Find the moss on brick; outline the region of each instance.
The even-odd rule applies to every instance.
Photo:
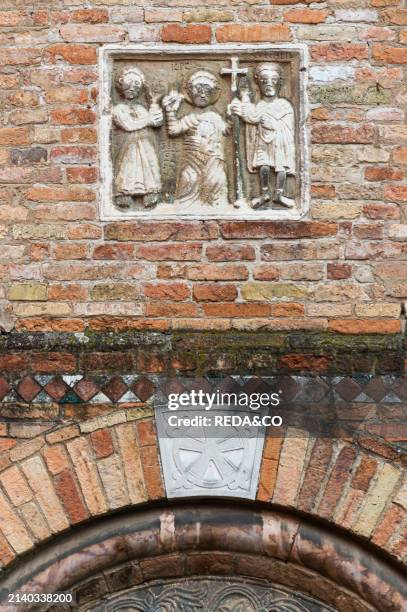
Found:
[[[330,84],[332,85],[316,86],[310,88],[310,99],[311,103],[331,104],[344,103],[362,105],[381,105],[390,102],[393,93],[387,89],[372,87],[362,90],[356,88],[349,85],[342,85]]]

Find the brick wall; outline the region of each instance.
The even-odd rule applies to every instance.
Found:
[[[3,329],[25,331],[82,331],[87,327],[102,329],[238,329],[329,330],[342,333],[400,333],[404,316],[403,301],[407,296],[407,237],[406,202],[407,128],[405,124],[407,43],[407,9],[398,0],[330,1],[312,6],[288,0],[238,0],[208,3],[192,0],[132,0],[101,0],[85,3],[78,0],[52,0],[42,1],[2,0],[0,15],[0,80],[2,119],[0,130],[0,310]],[[98,88],[97,51],[104,42],[162,41],[183,43],[291,41],[307,43],[310,59],[308,95],[311,103],[312,202],[308,217],[296,222],[100,222],[98,211]]]

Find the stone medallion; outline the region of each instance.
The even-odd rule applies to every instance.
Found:
[[[191,496],[227,496],[254,499],[256,495],[265,431],[263,426],[239,425],[216,426],[215,418],[220,417],[254,418],[254,414],[238,407],[218,408],[208,413],[204,410],[193,407],[175,412],[170,411],[164,406],[156,406],[155,411],[160,452],[166,492],[168,498]],[[188,422],[195,417],[197,425],[188,426]]]

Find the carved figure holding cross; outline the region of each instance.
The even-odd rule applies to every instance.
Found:
[[[234,207],[238,208],[245,203],[244,192],[242,164],[242,158],[240,150],[240,123],[237,114],[232,115],[233,129],[234,151],[235,157],[234,161],[235,171],[235,198]],[[234,101],[240,102],[237,97],[238,89],[238,77],[240,76],[247,75],[248,69],[239,67],[239,58],[235,56],[230,58],[231,63],[231,67],[221,69],[221,74],[226,75],[231,77],[231,83],[232,101],[230,107],[231,108]]]

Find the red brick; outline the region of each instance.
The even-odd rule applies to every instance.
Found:
[[[50,155],[51,161],[55,161],[62,164],[70,164],[89,163],[96,160],[97,152],[95,147],[91,146],[84,146],[80,147],[74,146],[64,146],[60,147],[55,147],[51,150]],[[70,177],[69,170],[68,172],[68,178]],[[48,182],[56,182],[51,180]]]
[[[209,221],[203,222],[171,222],[149,221],[131,222],[127,221],[107,224],[105,228],[105,237],[107,240],[128,241],[146,241],[150,242],[175,240],[174,241],[210,240],[218,237],[218,231],[217,224]]]
[[[312,450],[310,460],[305,473],[303,482],[299,497],[298,504],[299,509],[308,512],[312,510],[319,492],[325,475],[327,471],[332,454],[333,448],[333,444],[332,440],[321,438],[316,440]]]
[[[32,370],[38,373],[70,373],[76,371],[76,360],[75,356],[69,353],[63,353],[49,352],[47,353],[32,353],[30,359]]]
[[[42,48],[21,48],[12,47],[0,49],[0,66],[11,65],[32,65],[41,63],[42,52]]]
[[[407,164],[407,146],[403,146],[397,148],[393,150],[393,159],[394,163],[399,164]]]
[[[371,219],[400,219],[400,211],[398,206],[394,204],[386,203],[369,203],[363,205],[363,212],[365,216]]]
[[[80,380],[74,387],[75,392],[83,401],[87,402],[91,399],[98,393],[99,389],[98,385],[90,379],[85,377]]]
[[[90,239],[100,239],[102,236],[102,228],[96,225],[89,224],[83,223],[85,224],[76,224],[69,228],[68,234],[68,238],[73,240]]]
[[[286,302],[287,303],[273,304],[273,316],[278,317],[301,317],[305,315],[305,307],[303,304]]]
[[[271,316],[273,308],[271,304],[243,303],[236,304],[224,303],[210,303],[201,305],[206,316],[211,317],[230,317],[235,318],[267,317]]]
[[[51,474],[55,475],[69,469],[69,464],[66,452],[62,445],[54,445],[56,446],[45,447],[42,451],[45,460],[48,468]]]
[[[7,451],[16,446],[17,442],[16,440],[11,439],[1,438],[0,441],[0,453]]]
[[[225,285],[214,283],[204,283],[202,284],[194,285],[193,292],[194,298],[198,301],[234,301],[237,296],[237,290],[235,286],[230,284]]]
[[[403,47],[398,47],[390,46],[382,44],[373,44],[372,51],[372,55],[373,59],[382,62],[389,64],[403,64],[407,63],[407,48]]]
[[[93,110],[84,108],[66,107],[62,108],[59,108],[51,112],[51,119],[53,124],[60,125],[70,125],[93,124],[96,122],[96,115]],[[74,149],[79,152],[78,148]],[[60,149],[63,150],[62,146]]]
[[[89,518],[89,514],[85,506],[80,494],[78,485],[71,471],[69,470],[65,470],[55,476],[54,481],[56,493],[62,502],[71,523],[73,524],[81,522]]]
[[[64,396],[68,390],[66,383],[60,377],[56,377],[49,382],[44,388],[47,394],[50,395],[53,399],[58,400]]]
[[[66,128],[61,130],[61,143],[82,144],[95,144],[97,141],[97,131],[93,128]]]
[[[342,264],[328,263],[327,268],[327,275],[329,279],[336,280],[351,278],[352,268],[349,264]]]
[[[88,296],[88,290],[86,287],[76,284],[59,284],[57,285],[50,285],[48,291],[47,296],[49,300],[64,301],[85,301]]]
[[[351,484],[352,488],[361,490],[366,492],[368,490],[370,483],[372,479],[376,473],[378,465],[377,461],[369,457],[362,457],[361,461],[356,471]]]
[[[388,508],[376,528],[371,539],[373,543],[380,547],[384,547],[400,526],[406,515],[405,510],[392,503]]]
[[[134,258],[134,245],[130,244],[101,244],[94,248],[92,258],[98,260],[130,260]]]
[[[88,65],[97,63],[97,51],[96,47],[90,45],[72,44],[66,44],[60,43],[49,46],[46,50],[54,60],[60,57],[71,64],[79,64]]]
[[[327,518],[331,517],[334,513],[338,504],[346,484],[349,478],[353,463],[356,457],[356,450],[350,447],[346,447],[341,450],[327,482],[322,499],[321,500],[318,509],[318,515]]]
[[[316,124],[312,129],[312,141],[315,143],[350,144],[365,144],[372,143],[374,140],[376,131],[374,126],[370,124],[364,124],[357,127],[349,127],[339,124]]]
[[[30,144],[30,133],[28,128],[10,128],[6,127],[0,129],[0,146]]]
[[[355,238],[362,239],[379,239],[383,238],[383,227],[381,224],[368,223],[362,224],[354,225],[353,230],[353,234]]]
[[[383,334],[387,333],[392,334],[396,334],[401,332],[401,322],[398,320],[376,320],[355,319],[343,320],[338,319],[334,320],[330,320],[328,325],[331,330],[339,333],[354,334],[370,334],[374,333]]]
[[[161,471],[159,465],[157,446],[153,445],[151,446],[145,446],[140,449],[141,460],[143,468],[144,478],[149,500],[159,499],[163,497],[164,493],[161,475]]]
[[[219,26],[216,31],[216,38],[218,42],[262,42],[285,41],[291,40],[291,32],[289,27],[285,24],[256,24],[250,25],[228,24],[229,25]]]
[[[69,186],[65,187],[59,186],[48,187],[43,186],[39,187],[31,187],[27,192],[27,197],[29,200],[41,202],[80,201],[87,202],[95,200],[95,194],[93,190],[84,187],[76,186]]]
[[[189,299],[191,293],[190,289],[186,283],[180,283],[175,282],[171,283],[164,283],[146,284],[143,288],[144,295],[149,298],[159,300],[164,300],[183,301]]]
[[[145,307],[145,317],[196,317],[200,315],[196,304],[192,303],[183,303],[162,302],[158,303],[147,303]]]
[[[161,30],[161,37],[164,42],[191,43],[209,43],[211,40],[211,27],[208,25],[192,25],[182,26],[178,24],[167,24]]]
[[[176,261],[199,261],[201,258],[202,244],[166,244],[164,245],[142,245],[137,248],[137,257],[153,261],[171,260]]]
[[[290,370],[299,371],[305,370],[303,371],[323,372],[327,370],[329,366],[329,359],[325,357],[321,357],[308,354],[287,354],[280,358],[279,362],[282,367]]]
[[[355,59],[357,60],[368,59],[368,47],[366,44],[358,43],[344,43],[339,42],[335,43],[324,43],[311,46],[311,57],[316,61],[349,61]]]
[[[399,185],[395,186],[387,185],[384,189],[384,198],[392,200],[399,202],[407,202],[407,185]]]
[[[224,265],[208,264],[202,264],[198,265],[192,265],[187,268],[187,278],[191,280],[244,280],[248,279],[249,274],[246,266],[238,264],[228,264]]]
[[[0,27],[11,27],[25,24],[27,20],[27,14],[23,11],[12,10],[14,11],[0,11]]]
[[[155,445],[157,442],[157,437],[155,428],[153,422],[150,420],[141,421],[137,422],[137,429],[140,447],[145,446]]]
[[[17,387],[17,392],[22,398],[24,400],[28,402],[32,401],[38,394],[42,388],[38,384],[33,378],[29,376],[25,376],[20,382]]]
[[[331,199],[335,198],[336,194],[336,190],[334,185],[322,184],[311,184],[311,195],[316,198],[323,199]]]
[[[82,243],[63,243],[61,244],[56,244],[54,250],[54,257],[58,260],[63,260],[82,259],[86,259],[88,250],[87,245]]]
[[[8,565],[14,559],[15,555],[14,551],[11,549],[2,533],[0,531],[0,564],[2,567]]]
[[[283,20],[294,23],[315,24],[323,23],[329,15],[331,11],[325,10],[313,10],[306,8],[301,8],[297,9],[293,9],[288,11],[283,14]]]
[[[385,22],[395,25],[403,26],[407,25],[407,9],[398,7],[394,8],[387,9],[382,12],[382,17]]]
[[[92,432],[90,435],[91,442],[97,459],[105,458],[111,455],[114,451],[113,440],[110,431],[107,429],[103,429]]]
[[[253,278],[256,280],[275,280],[280,278],[280,270],[274,266],[267,264],[263,264],[258,266],[253,269]]]
[[[80,9],[72,12],[71,18],[73,22],[84,23],[98,24],[99,23],[108,23],[109,19],[109,15],[107,10],[103,9],[90,9],[92,10],[84,9]]]
[[[396,180],[403,180],[404,176],[403,170],[386,167],[368,167],[365,171],[365,179],[371,181]]]
[[[221,222],[220,226],[222,235],[225,239],[238,238],[242,238],[246,239],[253,238],[316,238],[336,235],[337,231],[337,225],[331,222],[309,221],[290,221],[290,223],[283,221],[265,221],[261,222],[255,221],[231,221],[229,222]]]
[[[73,167],[71,168],[67,168],[66,172],[67,174],[67,178],[69,183],[75,183],[88,184],[95,183],[98,177],[98,173],[96,168],[88,167]]]
[[[209,261],[246,261],[255,260],[255,251],[253,247],[248,245],[224,245],[220,246],[209,246],[206,250],[206,255]]]

